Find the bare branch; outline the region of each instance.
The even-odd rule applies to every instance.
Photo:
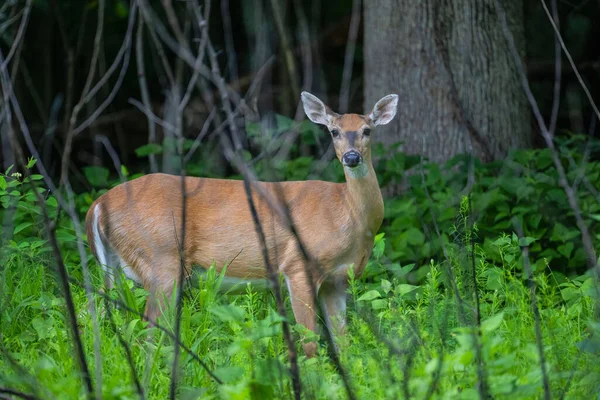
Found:
[[[574,72],[594,111],[598,119],[600,119],[600,113],[594,101],[588,88],[584,82],[577,68],[575,63],[572,58],[570,53],[566,47],[559,29],[546,4],[544,0],[540,0],[548,18],[555,32],[557,38]],[[497,0],[496,0],[496,4],[498,5]]]
[[[529,258],[529,249],[527,245],[520,245],[523,258],[523,262],[526,275],[526,279],[530,290],[530,301],[531,308],[534,318],[534,326],[540,366],[542,374],[544,393],[544,400],[550,400],[551,398],[550,386],[546,362],[541,327],[541,320],[536,291],[536,286]],[[520,240],[524,237],[522,229],[516,220],[513,223],[513,224]]]
[[[289,74],[291,91],[293,98],[298,99],[300,94],[299,89],[297,69],[295,63],[295,61],[290,43],[284,24],[284,17],[281,8],[281,2],[277,0],[271,0],[271,5],[276,26],[280,39],[288,74]]]
[[[504,33],[505,38],[511,52],[520,77],[522,85],[532,108],[540,128],[541,134],[551,152],[554,165],[557,170],[559,177],[559,183],[566,195],[570,206],[574,213],[575,218],[582,237],[585,253],[586,251],[588,265],[596,270],[596,275],[600,274],[600,268],[598,268],[596,253],[593,245],[586,225],[583,220],[576,196],[573,188],[569,185],[564,168],[559,158],[552,136],[547,128],[536,101],[530,88],[525,69],[522,62],[515,45],[513,37],[506,20],[506,15],[498,0],[495,0],[495,5]],[[568,52],[565,47],[559,32],[555,31],[568,58],[572,61]],[[551,19],[552,26],[556,27],[553,20]],[[595,112],[598,112],[592,101]],[[587,91],[582,81],[580,81],[585,89]]]
[[[176,133],[177,131],[176,127],[175,127],[166,121],[163,120],[152,112],[152,110],[148,109],[145,105],[134,99],[129,99],[129,103],[136,107],[141,111],[154,123],[158,125],[172,133]]]
[[[225,39],[225,43],[227,54],[227,66],[229,74],[229,79],[232,81],[238,81],[237,60],[234,43],[233,36],[231,17],[230,11],[229,0],[221,0],[221,12],[223,24],[223,28]]]
[[[6,68],[15,54],[23,38],[24,33],[29,21],[29,15],[31,10],[32,0],[27,0],[24,11],[19,28],[15,37],[12,45],[5,59],[0,66],[2,70]]]
[[[552,112],[549,127],[549,134],[554,135],[555,130],[558,117],[560,102],[561,77],[562,75],[562,63],[561,44],[558,35],[555,35],[555,74]],[[559,18],[557,4],[557,0],[551,0],[553,18],[557,31],[559,24]]]
[[[344,64],[340,93],[339,112],[343,113],[347,112],[348,108],[350,93],[350,89],[356,44],[360,22],[362,4],[362,0],[353,0],[351,21],[345,53]]]
[[[138,25],[136,37],[136,63],[138,74],[138,78],[144,109],[151,110],[151,104],[147,82],[146,75],[144,57],[143,31],[144,23],[141,12],[138,18]],[[156,129],[155,124],[151,117],[147,115],[148,127],[148,143],[151,144],[155,143],[156,139]],[[149,158],[151,172],[157,172],[158,168],[155,155],[151,154]]]

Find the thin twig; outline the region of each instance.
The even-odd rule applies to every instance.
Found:
[[[540,0],[548,18],[555,32],[556,37],[559,41],[562,48],[566,56],[570,63],[574,73],[575,73],[576,77],[588,99],[588,100],[598,119],[600,119],[600,112],[597,107],[586,84],[585,83],[578,70],[575,63],[572,58],[570,53],[567,48],[560,33],[560,31],[545,2],[545,0]],[[498,5],[498,0],[496,0],[496,4]],[[504,12],[502,11],[503,15],[505,16]],[[505,18],[503,19],[505,22]]]
[[[233,36],[231,17],[230,11],[229,0],[221,0],[221,12],[223,24],[223,28],[225,40],[225,44],[227,55],[227,67],[229,74],[229,79],[232,81],[238,81],[237,60],[234,43]]]
[[[339,113],[345,113],[348,109],[350,93],[350,89],[354,59],[357,37],[360,24],[362,3],[362,0],[353,0],[352,10],[352,14],[346,47],[345,51],[344,64],[340,93],[339,108]]]
[[[277,272],[271,263],[267,248],[266,238],[262,226],[254,201],[252,194],[253,189],[247,175],[244,175],[244,187],[248,204],[249,205],[256,232],[259,238],[263,260],[270,280],[273,287],[273,291],[275,296],[278,312],[282,317],[282,328],[283,334],[288,350],[288,355],[290,362],[290,371],[292,378],[292,383],[295,399],[300,400],[302,388],[297,360],[297,354],[295,345],[292,339],[289,324],[287,320],[285,308],[282,297]],[[225,136],[222,136],[222,141],[225,146],[225,155],[232,164],[242,166],[233,151]],[[243,173],[245,168],[241,167],[239,171]]]
[[[541,320],[536,291],[536,286],[529,258],[529,247],[526,245],[520,245],[523,258],[524,269],[526,274],[526,278],[530,292],[530,304],[534,319],[534,326],[540,366],[542,374],[544,393],[544,400],[551,400],[551,395],[550,386],[543,343],[543,339],[541,329]],[[523,232],[521,227],[517,220],[513,220],[513,224],[518,235],[519,241],[524,238]]]
[[[298,21],[299,38],[302,57],[302,67],[303,71],[302,86],[302,91],[312,91],[313,75],[313,68],[312,49],[310,45],[310,31],[309,26],[301,0],[294,0],[294,8]],[[294,120],[299,121],[304,117],[304,110],[301,102],[299,100]]]
[[[555,35],[555,74],[553,98],[552,112],[548,130],[551,135],[554,135],[558,117],[560,102],[561,79],[562,73],[562,63],[561,44],[558,35]],[[559,24],[559,18],[557,4],[557,0],[551,0],[553,19],[558,30]]]
[[[296,99],[300,96],[298,83],[297,70],[293,53],[285,27],[283,18],[284,18],[281,8],[282,1],[277,0],[272,0],[270,1],[277,30],[280,38],[282,49],[284,53],[284,58],[290,80],[290,87],[293,98]]]
[[[144,26],[144,21],[141,12],[138,18],[138,24],[136,36],[136,63],[138,75],[138,81],[140,89],[142,101],[147,110],[151,110],[151,102],[147,83],[144,56],[143,30]],[[156,127],[152,118],[147,115],[148,129],[148,143],[153,145],[156,141]],[[149,156],[150,168],[151,172],[158,172],[158,167],[155,154],[150,154]]]
[[[147,315],[129,306],[120,300],[111,298],[108,294],[98,289],[93,289],[96,295],[114,304],[114,306],[132,313],[144,321],[148,322],[154,328],[158,329],[174,341],[175,345],[180,347],[193,359],[200,364],[200,365],[215,382],[219,384],[223,383],[209,368],[207,364],[193,351],[182,342],[176,339],[169,329],[158,323],[158,321],[148,317]],[[84,286],[81,283],[70,277],[70,283],[80,286]]]
[[[183,136],[178,139],[180,143],[179,150],[182,164],[181,169],[180,185],[181,191],[181,207],[182,212],[181,217],[181,239],[179,245],[180,266],[178,279],[176,286],[176,305],[174,335],[176,341],[180,341],[182,312],[183,308],[182,301],[182,289],[185,277],[186,265],[186,229],[187,207],[186,178],[185,164],[183,164],[184,155],[183,150]],[[175,400],[177,393],[177,384],[179,376],[179,359],[180,353],[179,346],[176,346],[174,350],[169,391],[169,396],[171,400]]]
[[[173,125],[166,121],[165,121],[153,113],[151,109],[148,108],[137,100],[129,98],[128,102],[137,108],[146,115],[149,120],[165,129],[166,130],[174,134],[177,130]]]
[[[5,59],[0,66],[2,70],[6,68],[15,54],[22,41],[24,33],[29,21],[29,15],[31,10],[32,0],[27,0],[26,3],[25,8],[21,22],[18,30],[13,42]]]
[[[0,394],[6,394],[11,396],[6,398],[9,399],[13,398],[12,396],[16,396],[16,397],[28,400],[35,400],[39,398],[35,396],[35,395],[27,393],[22,392],[17,390],[5,387],[0,387]]]
[[[32,189],[42,213],[43,222],[48,231],[49,241],[51,247],[55,258],[57,278],[63,292],[67,309],[67,320],[74,343],[76,358],[80,367],[88,398],[92,398],[94,390],[81,338],[78,330],[77,315],[71,291],[69,285],[69,277],[66,267],[63,262],[62,255],[55,234],[55,226],[51,221],[49,217],[44,199],[31,182]],[[12,129],[9,124],[9,131],[13,148],[17,163],[27,177],[30,178],[30,172],[26,167],[26,163],[20,147]],[[5,73],[5,69],[2,69],[2,82],[5,104],[8,104],[9,100],[7,78]],[[0,51],[0,59],[2,58]]]
[[[145,396],[144,391],[141,384],[135,367],[135,363],[133,357],[129,344],[124,339],[120,329],[117,328],[113,315],[111,305],[109,301],[105,301],[105,305],[107,313],[107,318],[111,327],[119,342],[123,348],[125,352],[125,357],[129,366],[132,379],[133,379],[136,390],[140,399],[144,400]]]
[[[510,50],[512,54],[525,92],[539,126],[541,134],[547,146],[550,150],[554,164],[559,176],[559,183],[566,195],[570,206],[573,211],[582,239],[587,258],[588,265],[596,270],[597,277],[600,272],[594,247],[586,225],[582,218],[580,209],[573,188],[569,185],[565,171],[559,157],[551,135],[547,128],[536,101],[530,88],[525,68],[516,48],[512,34],[508,26],[504,10],[498,0],[495,0],[496,9]],[[568,58],[571,60],[570,56],[563,43],[559,32],[555,31]],[[592,105],[596,113],[598,112],[592,101]],[[551,23],[555,27],[554,21],[551,18]],[[584,87],[585,92],[588,89]]]
[[[130,11],[130,18],[124,41],[124,49],[125,53],[123,57],[123,62],[116,82],[108,96],[94,112],[87,119],[74,129],[73,134],[77,135],[85,129],[89,127],[106,108],[112,101],[120,88],[129,64],[133,27],[135,24],[135,18],[137,10],[136,4],[135,2]],[[106,75],[99,81],[96,87],[102,87],[106,78],[107,81],[109,72],[107,71]],[[86,98],[90,98],[93,89],[92,89]],[[116,60],[111,67],[111,68],[116,65]],[[98,86],[101,82],[102,86]]]

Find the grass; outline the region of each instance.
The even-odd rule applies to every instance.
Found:
[[[360,280],[350,276],[347,335],[339,340],[341,366],[349,378],[350,388],[357,399],[462,399],[479,398],[485,392],[495,399],[535,399],[544,397],[543,376],[531,292],[524,271],[523,246],[529,246],[529,263],[533,269],[542,349],[552,398],[588,399],[600,392],[600,324],[597,317],[598,286],[588,271],[581,276],[586,256],[581,249],[580,232],[574,228],[572,212],[561,191],[556,190],[556,176],[543,149],[515,153],[510,159],[520,167],[499,170],[493,165],[474,165],[476,182],[471,193],[472,203],[459,195],[466,181],[466,173],[425,163],[426,179],[422,184],[420,174],[412,174],[411,192],[387,201],[385,231],[377,236],[372,258]],[[45,399],[77,399],[86,395],[67,322],[64,298],[54,272],[55,263],[47,241],[47,233],[29,179],[43,195],[51,219],[56,219],[57,201],[41,184],[41,174],[25,178],[9,170],[0,175],[0,215],[3,220],[0,255],[0,398],[7,387]],[[186,288],[181,321],[181,340],[224,384],[217,384],[193,355],[181,352],[178,399],[244,399],[293,398],[288,357],[273,294],[247,289],[237,296],[218,293],[220,281],[213,268],[194,288]],[[82,265],[71,221],[63,215],[58,221],[56,234],[70,275],[78,326],[94,385],[105,399],[139,398],[137,379],[147,399],[168,399],[175,341],[165,332],[149,327],[138,315],[144,310],[146,292],[127,280],[105,295],[99,294],[103,282],[100,270],[88,253],[92,284],[93,318],[83,283]],[[342,399],[347,397],[342,377],[330,359],[323,337],[317,337],[294,323],[287,292],[283,293],[298,352],[303,399]],[[576,193],[596,248],[600,242],[600,202],[582,189]],[[416,162],[399,154],[388,160],[380,174],[387,183],[399,180]],[[300,341],[311,337],[319,342],[319,355],[309,360],[302,355]],[[83,193],[76,197],[77,210],[83,215],[97,194]],[[585,163],[585,176],[595,183],[600,175],[600,162]],[[161,321],[168,333],[174,331],[171,317]],[[525,238],[513,234],[515,223],[522,225]],[[561,147],[561,154],[579,154],[576,148]],[[106,298],[117,300],[122,306],[116,309]],[[579,169],[569,169],[569,176],[579,176]],[[476,313],[476,298],[480,306],[480,325]],[[440,228],[439,238],[432,224]]]
[[[340,340],[341,362],[350,378],[351,388],[358,398],[404,398],[407,393],[414,398],[479,398],[478,386],[482,380],[477,371],[476,328],[460,323],[461,318],[473,321],[473,301],[469,294],[469,282],[461,280],[467,248],[458,244],[449,249],[450,258],[442,263],[432,259],[422,285],[410,285],[403,276],[393,276],[368,282],[352,279],[349,291],[348,335]],[[245,294],[225,296],[217,293],[218,277],[213,273],[208,280],[198,282],[199,288],[187,290],[183,307],[182,340],[225,384],[217,385],[196,361],[184,352],[181,361],[180,398],[293,398],[280,321],[272,294],[254,292],[249,288]],[[0,322],[2,353],[0,360],[0,386],[20,389],[43,398],[84,398],[84,392],[65,319],[64,302],[52,273],[52,259],[42,245],[37,250],[12,248],[1,273]],[[521,277],[518,260],[507,256],[521,251],[516,237],[502,236],[495,241],[496,249],[507,261],[501,265],[490,265],[480,247],[476,246],[476,273],[481,305],[481,345],[482,363],[490,393],[496,399],[539,398],[544,394],[529,289]],[[164,333],[148,327],[137,315],[123,308],[112,310],[114,325],[101,295],[94,295],[94,304],[99,315],[99,360],[95,358],[93,329],[85,292],[80,286],[71,285],[78,314],[79,332],[83,339],[89,365],[96,384],[101,377],[102,398],[138,398],[127,357],[115,328],[129,348],[135,371],[148,398],[163,399],[168,397],[174,342]],[[586,348],[584,338],[592,336],[593,280],[583,277],[558,284],[549,270],[535,273],[546,363],[553,395],[566,394],[566,398],[588,398],[599,389],[600,365],[596,354]],[[300,355],[299,365],[305,398],[346,398],[342,380],[328,357],[321,338],[320,355],[312,360]],[[109,294],[138,311],[143,311],[145,291],[128,282]],[[448,281],[448,267],[452,268],[465,305],[463,313]],[[76,257],[67,251],[65,257],[75,280],[81,273]],[[382,252],[378,251],[368,268],[386,266]],[[98,268],[93,268],[94,287],[101,287]],[[295,337],[298,341],[307,332],[295,325]],[[377,246],[385,246],[380,235]],[[95,371],[98,364],[102,370],[101,376]],[[289,318],[293,318],[286,298]]]

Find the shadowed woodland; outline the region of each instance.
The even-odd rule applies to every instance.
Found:
[[[409,398],[588,399],[600,391],[599,257],[600,235],[600,115],[596,103],[600,95],[600,2],[587,0],[398,0],[0,0],[0,123],[2,168],[0,174],[0,399],[91,398],[297,398]],[[223,266],[215,263],[174,288],[159,320],[144,313],[148,291],[118,272],[114,287],[107,287],[102,264],[94,256],[84,218],[95,200],[120,184],[154,173],[240,180],[239,208],[248,208],[248,235],[256,235],[271,291],[240,283],[230,290]],[[362,275],[348,269],[346,334],[331,331],[315,285],[306,288],[317,308],[319,328],[314,332],[296,320],[292,296],[268,241],[270,227],[259,199],[265,187],[255,181],[346,181],[348,173],[333,149],[338,132],[310,121],[301,100],[303,91],[313,93],[337,114],[358,113],[368,119],[376,102],[389,94],[398,94],[396,118],[372,131],[372,162],[384,201],[383,224],[373,239]],[[310,239],[326,229],[326,217],[293,220],[296,204],[283,202],[280,207],[268,204],[286,223],[306,269],[321,270],[310,251]],[[160,194],[182,213],[181,226],[173,216],[174,242],[179,253],[173,282],[188,274],[185,243],[194,232],[187,204],[195,195],[176,189]],[[233,199],[207,192],[214,232],[232,228],[216,217]],[[238,235],[220,236],[219,246],[227,246],[243,261]],[[154,227],[142,220],[129,234],[141,238]],[[155,196],[123,210],[142,210],[160,202]],[[317,350],[314,358],[304,354],[307,342]]]

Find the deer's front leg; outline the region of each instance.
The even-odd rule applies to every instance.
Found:
[[[310,283],[306,274],[302,271],[286,277],[286,280],[290,294],[291,303],[296,322],[303,325],[308,329],[316,333],[317,329],[317,317],[315,301],[315,296],[312,292]],[[303,342],[303,348],[307,357],[313,357],[317,352],[317,342]]]

